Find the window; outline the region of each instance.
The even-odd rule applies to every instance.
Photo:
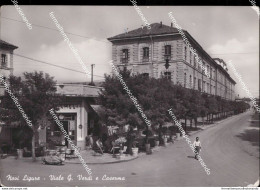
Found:
[[[199,57],[199,61],[197,62],[198,64],[198,69],[201,73],[202,67],[202,61]]]
[[[190,63],[192,66],[192,52],[190,50]]]
[[[165,79],[166,78],[170,80],[171,80],[171,72],[164,72]]]
[[[187,56],[187,47],[185,45],[184,52],[184,59],[186,62]]]
[[[190,74],[190,80],[189,78],[190,82],[189,80],[190,84],[190,88],[192,88],[192,76]]]
[[[149,47],[144,47],[143,50],[143,61],[149,61]]]
[[[198,90],[201,91],[201,79],[198,79]]]
[[[205,74],[209,74],[207,73],[210,72],[209,65],[207,65],[207,69],[205,73]]]
[[[209,88],[209,83],[207,83],[207,87],[206,91],[208,94],[210,89]]]
[[[1,64],[4,68],[5,67],[7,66],[7,58],[6,54],[1,54]]]
[[[212,68],[210,68],[210,78],[212,78]]]
[[[206,68],[205,63],[203,60],[203,65],[202,72],[205,73]]]
[[[165,55],[171,55],[171,45],[165,45]]]
[[[171,58],[171,45],[165,45],[165,52],[164,59],[167,60],[167,59],[170,60]]]
[[[122,52],[123,52],[122,57],[122,63],[128,63],[128,49],[123,49]]]
[[[193,56],[194,68],[196,68],[197,64],[196,63],[195,56]]]
[[[194,90],[196,87],[196,77],[194,77],[193,86]]]
[[[202,91],[205,92],[206,84],[205,80],[204,82],[203,80]]]
[[[212,94],[212,85],[210,85],[210,94]]]
[[[187,83],[186,78],[186,73],[184,73],[184,87],[186,87],[186,81]]]

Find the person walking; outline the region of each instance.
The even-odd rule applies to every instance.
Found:
[[[198,159],[197,156],[198,156],[201,150],[201,142],[199,141],[199,137],[196,137],[196,141],[194,141],[193,146],[194,146],[196,151],[195,155],[195,159],[199,160]]]

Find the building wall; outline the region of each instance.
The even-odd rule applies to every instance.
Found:
[[[209,94],[221,96],[223,98],[230,99],[234,99],[234,85],[224,73],[217,66],[216,62],[213,60],[208,58],[197,46],[197,45],[191,42],[192,47],[196,50],[205,67],[211,75],[210,79],[202,72],[201,67],[197,62],[193,54],[179,35],[175,35],[171,36],[165,36],[153,38],[114,41],[112,47],[112,55],[113,63],[121,69],[124,67],[132,71],[132,74],[143,73],[148,73],[150,77],[159,78],[163,76],[166,70],[164,65],[166,61],[164,57],[165,52],[164,45],[171,45],[171,58],[169,61],[170,66],[167,71],[171,73],[171,79],[174,84],[180,84],[184,87],[199,90],[198,80],[201,80],[201,91]],[[129,49],[128,55],[129,53],[128,63],[122,63],[121,59],[123,54],[122,49]],[[143,47],[149,47],[149,60],[143,61]]]
[[[0,51],[0,74],[7,78],[9,78],[9,76],[13,74],[13,50],[10,50],[1,48]],[[2,54],[5,54],[7,59],[7,63],[6,66],[3,66],[1,58]],[[0,96],[3,96],[4,94],[5,89],[4,88],[1,82],[0,84]]]
[[[57,113],[76,113],[77,117],[76,122],[76,144],[75,144],[76,146],[81,148],[81,150],[84,150],[85,148],[85,137],[86,137],[88,133],[87,129],[88,131],[87,125],[88,127],[88,113],[87,106],[85,100],[82,100],[81,105],[76,107],[61,107]],[[82,125],[82,129],[80,129],[79,125]],[[69,147],[71,147],[70,145]]]

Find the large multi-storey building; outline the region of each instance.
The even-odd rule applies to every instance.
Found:
[[[4,76],[5,78],[9,78],[9,76],[13,74],[13,51],[18,48],[18,47],[6,42],[2,40],[0,40],[0,54],[1,58],[0,67],[0,74]],[[3,95],[5,90],[1,83],[0,84],[0,96]]]
[[[115,36],[107,39],[112,43],[112,57],[113,63],[121,69],[125,67],[133,72],[133,74],[140,73],[144,75],[156,78],[165,77],[171,80],[175,84],[180,84],[187,88],[194,89],[213,95],[220,96],[225,99],[235,100],[234,87],[236,83],[228,74],[225,62],[221,59],[216,58],[216,59],[211,58],[207,53],[191,35],[187,31],[183,31],[192,46],[197,52],[203,63],[203,65],[210,74],[210,78],[207,77],[206,74],[196,60],[194,55],[183,40],[182,37],[176,28],[174,28],[172,22],[170,26],[163,25],[162,23],[154,23],[150,25],[151,29],[143,27],[121,34]]]

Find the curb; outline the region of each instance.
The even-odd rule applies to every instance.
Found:
[[[127,160],[118,160],[106,162],[91,162],[89,163],[85,162],[85,163],[90,165],[93,164],[91,165],[104,164],[112,164],[116,163],[125,162],[131,161],[136,159],[140,157],[138,156],[134,157],[133,157]],[[70,162],[65,160],[64,163],[69,164],[83,164],[80,161],[76,162]],[[26,161],[30,161],[28,160],[32,161],[32,158],[22,158],[17,160]],[[35,163],[36,162],[42,162],[42,160],[40,159],[36,159]],[[15,159],[14,156],[13,158]],[[79,158],[74,158],[77,159]]]
[[[102,164],[100,165],[105,164],[111,164],[125,162],[131,161],[137,159],[139,156],[135,157],[134,157],[130,159],[126,160],[119,160],[107,162],[97,162],[87,163],[86,161],[86,164],[93,165]],[[64,163],[71,164],[83,164],[80,162],[72,162],[64,161]]]

